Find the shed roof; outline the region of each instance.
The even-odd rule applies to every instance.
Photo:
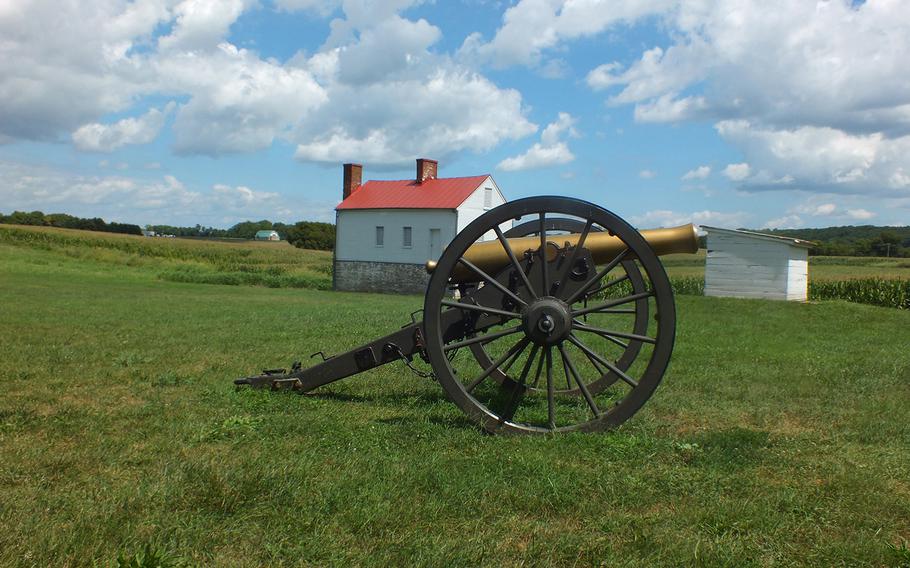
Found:
[[[794,246],[806,248],[810,248],[815,245],[813,242],[795,238],[754,232],[750,231],[730,229],[700,225],[700,228],[705,230],[709,233],[713,232],[723,234],[742,236],[775,242],[787,244]]]
[[[271,230],[260,230],[256,232],[255,236],[258,237],[266,237],[270,236],[274,234],[277,235],[277,231]]]
[[[490,175],[429,179],[420,184],[413,180],[370,180],[363,184],[338,206],[335,210],[364,209],[457,209]]]

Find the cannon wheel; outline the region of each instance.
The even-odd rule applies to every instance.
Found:
[[[490,432],[515,433],[539,433],[577,431],[600,431],[619,425],[633,415],[652,395],[668,366],[675,335],[675,307],[668,277],[654,252],[637,231],[613,213],[591,203],[563,197],[534,197],[507,203],[488,212],[469,224],[448,246],[436,266],[428,286],[424,306],[424,329],[427,355],[437,377],[449,397],[475,422]],[[552,296],[539,295],[527,287],[500,303],[513,308],[504,310],[499,304],[488,306],[503,318],[502,325],[455,334],[443,329],[443,314],[460,308],[453,306],[452,294],[456,286],[452,277],[457,268],[474,270],[479,280],[499,290],[503,285],[462,258],[469,247],[490,231],[514,220],[530,217],[537,219],[542,244],[547,242],[547,221],[558,216],[578,219],[591,231],[598,229],[614,234],[626,248],[609,262],[599,264],[576,290],[556,288]],[[605,316],[646,298],[654,315],[645,334],[621,332],[585,324],[580,319],[584,314]],[[588,291],[609,287],[617,268],[630,259],[637,263],[646,291],[616,298],[600,299],[585,308],[582,302]],[[612,344],[626,346],[622,339],[639,341],[645,346],[634,364],[626,370],[618,368],[606,350]],[[552,277],[545,246],[534,252],[540,261],[521,266],[502,236],[504,258],[512,257],[513,267],[529,276],[536,270],[545,283]],[[621,379],[598,393],[591,393],[579,370],[585,364],[605,370],[602,379],[611,373]],[[471,355],[457,358],[459,348],[482,342],[487,352],[502,353],[492,365],[484,367]],[[565,396],[555,388],[561,370],[564,380],[579,390],[583,396]],[[505,375],[500,382],[489,377],[498,369]],[[467,328],[472,320],[466,316],[460,325]],[[582,246],[577,251],[582,256],[590,252]],[[471,311],[485,307],[474,304]],[[540,291],[553,289],[545,284]]]
[[[558,233],[581,233],[587,223],[577,218],[548,218],[544,229],[551,235]],[[647,298],[643,298],[634,302],[634,318],[630,331],[634,334],[643,335],[647,332],[649,305]],[[634,295],[645,291],[645,285],[637,264],[634,260],[623,260],[620,265],[627,275]],[[630,340],[619,358],[614,363],[622,371],[627,371],[635,360],[641,350],[643,342],[635,340]],[[606,373],[597,372],[594,380],[586,381],[586,387],[591,394],[597,394],[620,379],[618,375],[611,371]],[[506,238],[519,238],[540,234],[540,223],[535,219],[515,226],[503,233]],[[485,370],[494,363],[484,348],[484,343],[473,343],[469,348],[477,361]],[[565,388],[560,386],[555,389],[556,394],[569,394],[582,397],[583,393],[578,387],[573,387],[567,384]],[[501,384],[508,376],[498,368],[489,375],[493,379]],[[591,230],[602,231],[600,227],[592,227]],[[530,386],[529,390],[539,390],[538,387]],[[595,371],[603,371],[595,367]]]

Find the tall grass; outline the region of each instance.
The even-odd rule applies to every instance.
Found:
[[[104,265],[117,265],[152,271],[159,278],[170,281],[209,284],[249,285],[276,287],[331,289],[331,253],[298,249],[285,243],[239,242],[231,243],[181,239],[152,239],[143,237],[38,227],[0,226],[0,242],[20,247],[50,251],[61,256]]]
[[[910,280],[875,278],[864,278],[840,281],[810,281],[808,292],[810,300],[826,300],[837,299],[866,304],[903,309],[910,309]]]

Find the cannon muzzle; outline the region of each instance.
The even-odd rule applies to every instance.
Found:
[[[678,227],[644,230],[640,232],[657,255],[664,255],[678,253],[695,253],[698,249],[698,237],[696,225],[687,224]],[[494,273],[509,263],[509,258],[502,244],[497,240],[475,243],[464,254],[464,258],[487,273]],[[622,240],[608,232],[590,232],[582,245],[590,251],[595,263],[607,263],[628,247]],[[555,234],[547,238],[547,261],[553,260],[560,250],[577,245],[581,234]],[[536,237],[508,238],[509,245],[519,258],[527,251],[537,251],[540,247],[540,238]],[[466,282],[478,278],[475,274],[460,264],[453,274],[453,280]],[[426,262],[426,271],[431,274],[437,265],[435,259]]]

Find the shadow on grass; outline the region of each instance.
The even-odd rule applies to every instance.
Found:
[[[393,406],[432,406],[442,402],[449,402],[449,400],[441,390],[437,392],[390,392],[382,394],[368,395],[326,391],[322,392],[311,392],[301,395],[307,398],[347,402],[387,404]]]
[[[415,416],[400,416],[396,417],[375,419],[375,422],[390,425],[405,426],[410,429],[423,423],[428,423],[450,429],[474,430],[480,435],[488,434],[466,416],[448,416],[444,417],[436,416],[421,417]]]
[[[771,444],[769,432],[738,427],[734,427],[726,430],[707,432],[695,436],[685,445],[690,454],[688,461],[691,465],[733,470],[753,465],[761,462]]]

